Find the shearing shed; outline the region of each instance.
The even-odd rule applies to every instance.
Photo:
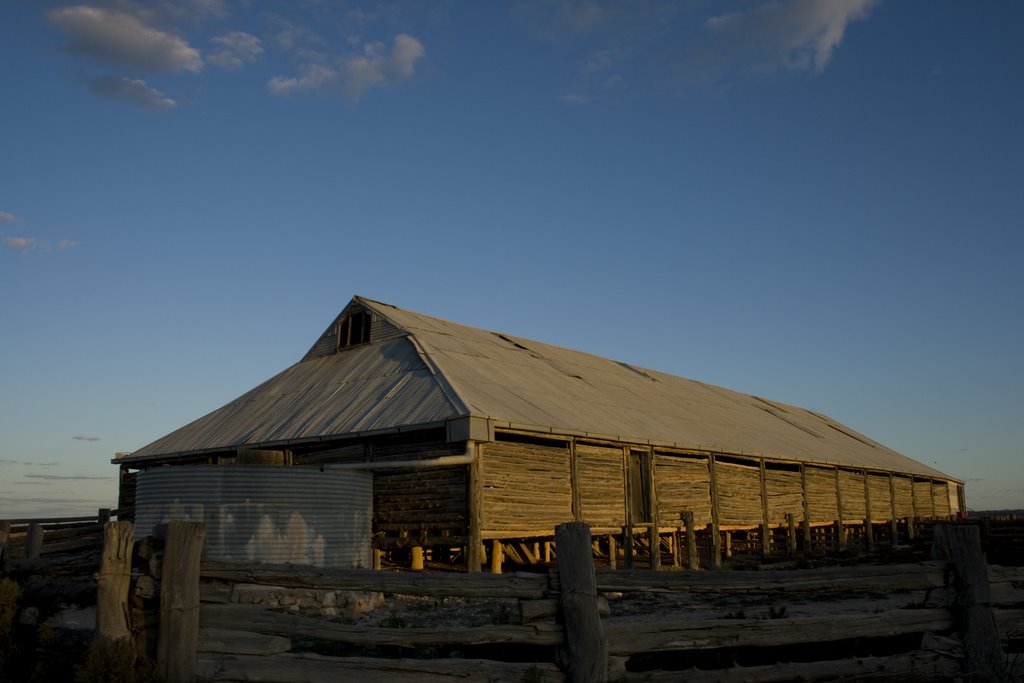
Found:
[[[841,544],[852,531],[871,542],[872,532],[913,533],[913,520],[956,516],[965,509],[963,483],[895,451],[818,412],[548,344],[450,322],[357,296],[353,298],[297,363],[224,406],[115,461],[121,471],[121,507],[142,510],[149,504],[137,480],[168,466],[191,465],[196,477],[213,477],[217,468],[235,465],[277,467],[282,485],[272,505],[287,510],[289,496],[302,497],[302,486],[284,485],[290,469],[372,472],[372,534],[345,536],[368,539],[378,557],[397,548],[430,549],[434,559],[452,558],[478,571],[490,549],[495,570],[504,556],[527,562],[539,561],[557,523],[575,520],[588,522],[601,541],[594,547],[614,564],[624,546],[631,561],[634,542],[679,550],[681,534],[706,530],[709,550],[718,558],[736,535],[769,554],[776,532],[792,540],[796,524],[806,545],[825,529]],[[271,529],[265,519],[257,521],[264,537],[285,536],[287,524],[302,529],[311,544],[321,543],[307,519],[297,524],[293,516]],[[250,549],[249,560],[261,560],[250,537],[235,542]],[[313,556],[330,556],[333,551],[319,546]]]

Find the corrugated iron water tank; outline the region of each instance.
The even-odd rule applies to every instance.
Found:
[[[206,557],[215,560],[279,564],[284,563],[341,568],[369,567],[371,563],[371,530],[373,474],[365,471],[345,470],[322,471],[314,467],[297,467],[235,465],[192,465],[153,468],[140,472],[137,481],[135,517],[135,540],[158,533],[159,527],[174,519],[206,523]]]

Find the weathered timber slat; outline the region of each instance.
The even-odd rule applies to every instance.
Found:
[[[957,658],[943,653],[920,651],[914,653],[883,657],[870,657],[814,662],[802,662],[708,670],[691,669],[683,671],[655,671],[639,673],[623,673],[618,679],[626,682],[663,683],[677,683],[682,680],[691,683],[778,683],[845,680],[868,681],[945,681],[957,679],[961,675],[960,664]]]
[[[464,628],[438,627],[387,628],[345,624],[292,613],[274,611],[258,605],[230,604],[226,605],[203,605],[200,614],[200,624],[203,628],[226,630],[241,627],[254,633],[282,636],[292,638],[298,637],[360,645],[369,647],[390,646],[413,648],[417,646],[440,645],[472,645],[505,644],[544,646],[558,646],[564,639],[562,627],[552,623],[490,625]]]
[[[254,583],[293,588],[312,588],[328,590],[370,591],[394,594],[429,596],[543,598],[547,589],[547,576],[527,573],[508,573],[500,575],[445,572],[423,573],[389,572],[369,570],[331,570],[285,565],[244,565],[233,563],[205,561],[200,568],[201,577],[219,579],[242,583]]]
[[[289,651],[291,647],[291,640],[284,637],[249,631],[236,630],[228,628],[208,628],[200,626],[197,653],[218,653],[242,655],[271,655]]]
[[[205,681],[249,681],[255,683],[319,683],[343,679],[357,680],[361,683],[447,683],[483,680],[492,683],[521,683],[528,676],[539,683],[561,683],[565,678],[554,664],[508,662],[474,659],[381,659],[362,657],[332,657],[310,654],[284,653],[265,657],[257,656],[203,654],[198,659],[197,672]]]
[[[843,567],[756,572],[667,572],[655,574],[643,571],[596,570],[597,588],[601,591],[628,592],[667,592],[780,593],[865,591],[870,592],[940,588],[945,585],[946,562],[926,562],[917,564]]]
[[[832,615],[821,617],[802,617],[768,620],[756,619],[690,620],[646,622],[632,618],[608,618],[604,624],[610,655],[630,655],[645,652],[684,650],[719,649],[725,647],[778,647],[796,642],[811,643],[874,637],[889,637],[907,633],[941,631],[954,626],[953,614],[947,609],[909,609],[870,614],[844,615],[841,620]]]

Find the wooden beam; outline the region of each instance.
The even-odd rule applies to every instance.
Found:
[[[716,468],[716,458],[712,453],[709,457],[709,469],[712,515],[712,522],[709,524],[710,538],[709,548],[711,552],[711,567],[716,569],[721,568],[721,540],[719,532],[720,519],[718,486]]]
[[[864,523],[865,542],[868,552],[873,551],[874,547],[873,527],[872,523],[873,517],[873,505],[869,481],[869,473],[864,469],[863,475],[865,502],[866,513]]]
[[[608,648],[598,606],[589,525],[579,522],[560,524],[555,530],[558,552],[557,561],[561,590],[560,605],[565,626],[567,668],[566,677],[570,683],[604,683],[607,679],[607,666]]]
[[[888,476],[889,480],[890,502],[890,513],[891,545],[898,545],[898,517],[896,512],[897,508],[897,499],[893,474],[890,472]]]
[[[501,574],[504,556],[504,552],[502,542],[500,539],[491,539],[490,566],[490,572],[493,574]]]
[[[685,528],[686,540],[687,567],[691,570],[697,570],[699,566],[697,551],[696,536],[696,529],[693,512],[687,511],[682,513]]]
[[[803,520],[804,520],[802,532],[803,530],[804,553],[808,554],[812,552],[811,517],[806,468],[803,463],[799,467],[801,481]]]
[[[759,458],[759,465],[760,489],[762,504],[761,547],[761,551],[762,557],[767,558],[771,553],[771,539],[769,507],[767,493],[766,466],[764,458]]]
[[[575,521],[582,521],[582,507],[578,465],[578,459],[576,449],[576,441],[573,437],[569,442],[570,454],[570,468],[571,482],[572,508],[573,516]]]
[[[469,466],[468,480],[468,502],[469,537],[466,547],[467,572],[473,573],[480,572],[482,563],[481,550],[483,544],[482,533],[482,512],[483,506],[482,475],[482,450],[477,442],[467,442],[467,454],[471,451],[476,455]]]

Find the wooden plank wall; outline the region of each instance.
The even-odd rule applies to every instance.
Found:
[[[768,524],[785,524],[787,514],[794,514],[798,520],[803,517],[803,498],[801,478],[799,469],[781,469],[767,465],[765,471],[765,490],[767,495]],[[834,499],[834,480],[832,498]]]
[[[595,528],[608,527],[621,527],[626,524],[625,506],[624,465],[624,457],[622,448],[577,443],[575,448],[577,461],[577,475],[581,512],[580,518]]]
[[[871,509],[871,518],[877,520],[887,520],[892,518],[891,494],[888,475],[872,474],[867,474],[868,484],[870,489]]]
[[[902,476],[894,476],[893,480],[896,508],[895,513],[897,518],[904,518],[916,515],[914,511],[912,480],[910,477]]]
[[[707,456],[690,456],[655,452],[654,459],[656,488],[658,499],[659,525],[669,527],[679,527],[683,525],[681,513],[688,511],[693,513],[695,524],[702,527],[712,522],[709,462]]]
[[[423,470],[378,471],[374,476],[374,526],[376,531],[448,531],[456,535],[464,535],[467,525],[467,467],[460,466]]]
[[[806,474],[808,505],[812,522],[824,522],[833,521],[838,518],[835,469],[807,466],[805,470]]]
[[[487,531],[530,532],[552,529],[559,523],[573,520],[569,447],[556,447],[508,442],[481,444],[482,510],[481,528]]]
[[[935,510],[932,498],[932,484],[930,480],[921,480],[915,479],[913,482],[913,501],[916,512],[916,516],[926,518],[934,516]]]
[[[762,502],[760,488],[760,470],[758,465],[752,461],[750,466],[716,459],[715,465],[717,481],[717,493],[719,520],[719,525],[745,525],[754,526],[761,523],[763,516]]]
[[[945,482],[933,482],[934,489],[935,515],[939,517],[945,517],[951,515],[950,497],[948,484]]]
[[[864,481],[862,472],[840,469],[839,478],[843,509],[842,513],[843,519],[864,519],[867,513],[866,506]]]

